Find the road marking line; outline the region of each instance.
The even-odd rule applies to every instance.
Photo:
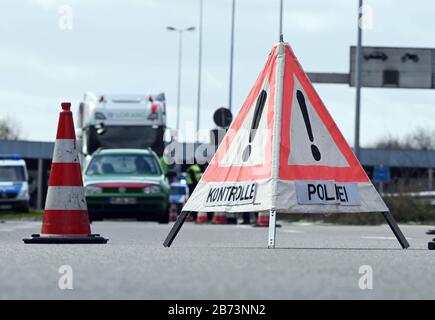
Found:
[[[308,222],[295,222],[291,223],[292,225],[297,226],[310,226],[314,225],[314,223]]]
[[[284,229],[280,230],[280,232],[289,233],[297,234],[302,233],[306,233],[306,231],[297,230],[287,229]]]
[[[236,225],[237,228],[244,228],[249,229],[247,228],[252,228],[252,226],[250,225]]]
[[[378,236],[363,236],[360,238],[364,239],[381,240],[395,240],[398,238],[394,237]],[[406,237],[406,239],[410,240],[411,239],[413,238]]]

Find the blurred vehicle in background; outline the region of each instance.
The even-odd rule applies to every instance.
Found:
[[[237,224],[238,222],[238,213],[233,213],[227,212],[226,215],[227,219],[227,223],[230,224]]]
[[[29,202],[30,198],[29,193],[29,185],[28,181],[29,179],[25,161],[18,155],[0,155],[0,210],[10,210],[20,212],[29,212]]]
[[[84,171],[84,183],[89,215],[91,221],[107,218],[135,218],[140,221],[150,220],[168,224],[169,218],[169,185],[161,167],[159,159],[152,150],[142,149],[101,149],[94,152]]]
[[[160,158],[163,154],[164,146],[164,137],[166,129],[166,108],[165,93],[151,95],[145,94],[127,94],[119,95],[103,94],[98,96],[90,92],[86,92],[83,100],[79,106],[77,122],[77,137],[81,145],[82,153],[86,155],[90,155],[99,148],[137,148],[142,149],[151,148]]]
[[[181,210],[185,203],[186,203],[189,196],[189,190],[188,186],[184,183],[179,183],[175,182],[170,184],[170,195],[169,199],[170,203],[175,203],[177,207],[177,213],[181,213]]]

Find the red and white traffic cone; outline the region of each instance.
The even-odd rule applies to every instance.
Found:
[[[169,216],[169,220],[172,221],[176,221],[178,216],[178,210],[177,206],[175,202],[171,202]]]
[[[259,212],[258,214],[256,226],[261,227],[268,227],[269,225],[269,212]]]
[[[215,224],[226,224],[228,223],[226,213],[224,212],[215,212],[213,216],[212,223]]]
[[[46,200],[41,234],[32,235],[32,238],[22,239],[26,243],[107,243],[108,240],[96,234],[91,234],[89,219],[83,185],[80,165],[73,122],[72,112],[70,111],[71,103],[67,102],[63,102],[60,114],[53,156]]]
[[[203,224],[203,223],[207,223],[209,222],[208,218],[208,214],[205,212],[198,212],[197,216],[196,223]]]

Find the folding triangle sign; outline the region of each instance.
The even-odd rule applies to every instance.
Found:
[[[382,199],[374,187],[319,97],[309,79],[299,64],[289,45],[282,42],[273,47],[267,61],[249,94],[194,191],[183,208],[182,212],[250,212],[271,211],[271,223],[275,213],[301,213],[382,212],[404,248],[407,243]],[[182,222],[173,228],[165,243],[169,246],[181,226]]]
[[[199,183],[182,211],[193,211],[256,212],[274,209],[278,212],[291,213],[379,212],[385,212],[389,210],[372,184],[299,64],[288,44],[278,44],[273,49],[260,75]]]

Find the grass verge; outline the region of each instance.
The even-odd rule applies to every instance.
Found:
[[[31,210],[27,213],[14,213],[3,211],[5,212],[0,211],[0,220],[8,220],[15,219],[20,220],[24,219],[31,220],[42,220],[43,214],[43,210]]]

